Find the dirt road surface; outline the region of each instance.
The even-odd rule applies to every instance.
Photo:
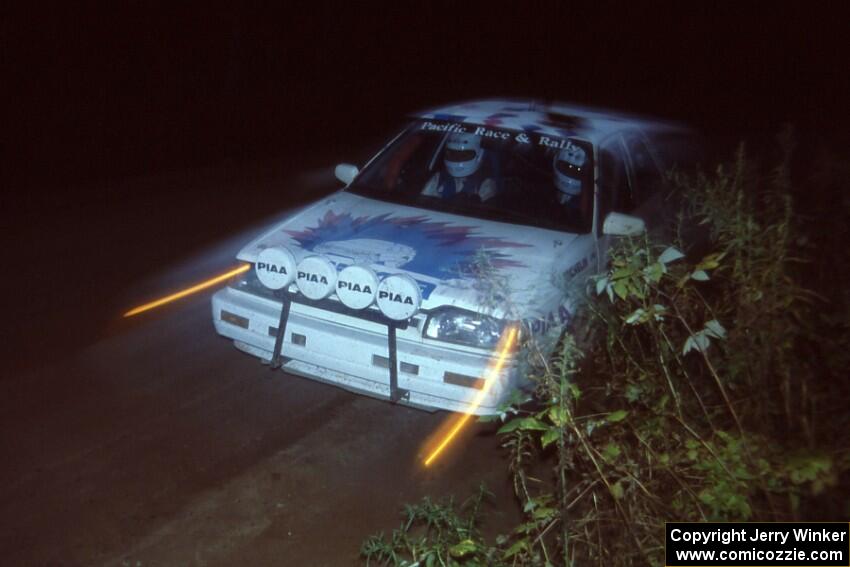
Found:
[[[241,240],[220,227],[262,218],[261,198],[251,196],[271,183],[265,176],[244,174],[234,179],[208,172],[198,177],[179,177],[183,196],[165,203],[169,181],[148,181],[158,190],[143,199],[105,199],[94,223],[76,207],[55,209],[46,217],[10,226],[15,277],[4,278],[1,291],[7,299],[3,353],[8,361],[0,385],[0,564],[17,566],[138,565],[358,565],[358,549],[365,536],[398,527],[401,507],[426,495],[468,497],[482,480],[509,504],[509,479],[491,426],[472,425],[443,460],[426,469],[421,464],[423,443],[447,416],[396,406],[269,369],[216,335],[211,325],[208,291],[131,320],[120,320],[121,309],[158,291],[193,281],[215,269],[227,269]],[[225,179],[224,188],[206,195],[200,217],[196,206],[198,191],[210,179]],[[236,222],[227,200],[239,194],[245,206]],[[496,526],[512,512],[493,507],[491,522]],[[43,278],[46,261],[65,277]],[[199,239],[197,229],[218,226]],[[109,262],[120,255],[133,261]]]

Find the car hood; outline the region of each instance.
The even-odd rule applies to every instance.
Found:
[[[586,236],[449,214],[374,200],[346,192],[338,192],[316,203],[277,225],[241,250],[237,259],[253,263],[263,249],[281,246],[288,248],[299,262],[306,256],[323,255],[339,269],[355,264],[367,265],[381,276],[398,273],[408,274],[418,282],[422,293],[422,310],[448,305],[476,311],[487,309],[497,315],[508,315],[515,310],[523,316],[539,316],[552,307],[541,298],[552,296],[563,279],[564,271],[577,260],[569,252],[573,241]],[[475,274],[490,274],[482,279]]]

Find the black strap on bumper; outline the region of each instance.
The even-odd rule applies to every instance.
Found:
[[[281,354],[291,302],[288,292],[283,289],[279,294],[279,298],[282,302],[280,319],[275,339],[275,343],[269,369],[275,370],[282,366],[282,358]]]
[[[397,343],[396,336],[397,322],[387,319],[387,326],[388,350],[388,363],[390,375],[390,402],[397,403],[400,401],[409,399],[409,391],[399,388],[398,383]]]

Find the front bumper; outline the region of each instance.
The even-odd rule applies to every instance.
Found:
[[[387,328],[381,323],[300,303],[296,297],[292,302],[282,349],[286,371],[336,385],[352,391],[386,399],[390,397]],[[498,376],[487,370],[494,363],[493,354],[483,350],[422,339],[421,331],[425,316],[416,316],[409,327],[397,330],[398,387],[410,393],[401,403],[430,410],[440,409],[484,415],[496,413],[498,406],[516,385],[516,373],[509,359]],[[271,360],[282,302],[227,287],[217,292],[212,301],[213,320],[218,333],[233,340],[237,348],[266,360]],[[488,386],[485,380],[494,380]]]

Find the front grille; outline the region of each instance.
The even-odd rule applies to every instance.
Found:
[[[299,346],[306,346],[306,341],[307,339],[305,335],[296,333],[291,333],[291,340],[292,344]],[[269,336],[277,337],[278,331],[278,327],[268,326],[268,332]]]
[[[399,369],[401,372],[413,375],[418,375],[420,366],[401,361],[399,363]],[[378,367],[388,369],[389,367],[389,358],[380,355],[374,354],[372,357],[372,365]]]
[[[407,374],[418,375],[419,371],[419,366],[417,365],[404,362],[400,362],[400,371]]]

